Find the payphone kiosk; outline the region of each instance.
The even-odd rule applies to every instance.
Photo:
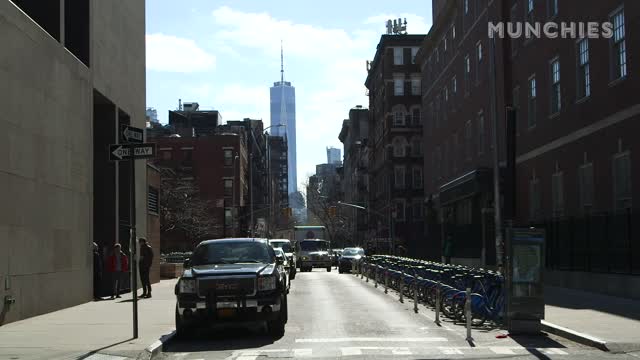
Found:
[[[507,325],[509,333],[516,334],[538,334],[541,330],[541,322],[544,318],[545,309],[543,276],[545,252],[545,229],[531,228],[507,228],[507,252],[508,256],[507,263],[506,285],[507,293]]]

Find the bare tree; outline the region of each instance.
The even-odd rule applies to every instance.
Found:
[[[309,219],[309,223],[317,222],[326,228],[330,241],[338,246],[343,246],[352,243],[353,234],[350,224],[351,218],[344,215],[338,206],[338,202],[342,197],[338,182],[332,178],[321,178],[313,175],[308,178],[304,184],[306,201],[308,210],[314,217]]]
[[[164,168],[162,172],[161,189],[161,209],[160,213],[161,227],[161,233],[165,234],[172,233],[179,233],[184,236],[184,240],[188,248],[192,248],[200,241],[206,237],[218,234],[221,227],[213,215],[213,209],[209,201],[202,198],[198,187],[194,180],[189,180],[182,178],[172,171]]]

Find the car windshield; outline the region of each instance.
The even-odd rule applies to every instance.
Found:
[[[303,241],[300,243],[300,247],[302,251],[326,251],[328,248],[328,243],[324,241]]]
[[[270,243],[274,249],[281,249],[286,253],[291,253],[292,251],[292,247],[290,243],[288,242],[272,242]]]
[[[269,251],[269,247],[263,243],[257,242],[224,242],[211,242],[198,246],[193,253],[192,262],[193,266],[204,265],[223,264],[246,263],[272,263],[274,260],[274,253]]]
[[[344,256],[349,256],[364,255],[364,251],[361,249],[345,249],[342,254]]]

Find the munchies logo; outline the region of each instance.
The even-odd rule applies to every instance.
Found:
[[[575,39],[588,38],[609,38],[613,37],[613,24],[610,22],[560,22],[562,23],[548,22],[543,23],[537,22],[533,23],[525,22],[488,22],[488,35],[490,39],[495,37],[502,38],[506,37],[515,39],[524,37],[528,39],[533,38],[548,38],[552,39],[559,38],[571,38]]]

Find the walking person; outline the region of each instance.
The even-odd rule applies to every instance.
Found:
[[[116,243],[114,246],[113,251],[108,260],[108,270],[111,276],[112,286],[112,292],[111,299],[120,298],[120,286],[123,280],[125,275],[128,271],[128,259],[126,255],[122,252],[120,243]]]
[[[99,252],[99,247],[94,241],[93,246],[93,287],[94,301],[104,300],[100,295],[100,291],[102,283],[103,271],[103,262],[101,254]]]
[[[443,254],[445,258],[445,264],[451,264],[451,258],[453,255],[453,245],[454,247],[453,239],[452,235],[448,234],[445,242],[443,246]]]
[[[141,281],[143,289],[143,294],[140,296],[143,298],[151,298],[151,285],[149,276],[150,274],[150,268],[153,263],[153,250],[147,242],[146,238],[139,238],[140,250],[139,269]]]

